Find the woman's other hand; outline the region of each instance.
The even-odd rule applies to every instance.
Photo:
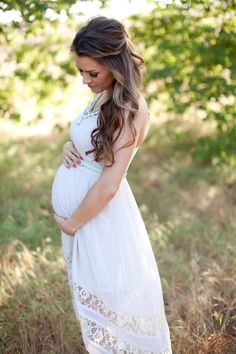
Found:
[[[75,167],[79,164],[79,160],[84,158],[82,156],[77,150],[76,150],[72,142],[73,141],[68,141],[64,144],[63,149],[63,153],[62,157],[64,165],[68,168]]]
[[[53,214],[54,220],[55,220],[60,229],[68,235],[70,236],[74,236],[75,233],[77,228],[74,226],[73,222],[69,219],[67,219],[67,220],[61,217],[54,213]]]

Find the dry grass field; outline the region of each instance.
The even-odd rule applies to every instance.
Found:
[[[215,164],[199,163],[193,154],[196,136],[193,130],[187,129],[176,132],[176,122],[157,127],[153,125],[145,144],[141,147],[129,169],[128,179],[135,196],[150,236],[162,281],[167,315],[170,328],[174,354],[236,354],[236,259],[235,255],[236,243],[236,167]],[[62,133],[56,133],[51,136],[35,136],[25,138],[4,136],[0,144],[0,232],[1,262],[0,275],[1,279],[0,298],[0,354],[60,354],[85,353],[78,323],[74,318],[67,280],[61,253],[59,232],[53,221],[50,197],[50,190],[54,174],[60,162],[62,145],[67,136]]]

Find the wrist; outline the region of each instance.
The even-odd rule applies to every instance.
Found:
[[[76,220],[73,216],[71,217],[67,220],[69,224],[71,229],[72,229],[74,234],[75,234],[75,232],[79,229],[80,225],[79,224],[77,220],[76,222]]]

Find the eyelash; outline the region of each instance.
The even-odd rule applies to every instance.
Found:
[[[98,76],[98,73],[90,73],[90,77],[95,78]],[[84,72],[80,70],[79,71],[81,75],[82,73]]]

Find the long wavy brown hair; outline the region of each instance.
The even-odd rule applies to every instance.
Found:
[[[112,85],[112,95],[101,107],[99,112],[97,128],[92,131],[91,136],[91,142],[94,148],[85,154],[94,153],[95,161],[98,162],[102,160],[106,160],[110,163],[109,168],[114,162],[113,145],[120,135],[123,127],[125,114],[128,110],[128,119],[132,134],[132,140],[123,146],[122,148],[129,146],[134,143],[136,134],[137,133],[134,125],[134,121],[139,107],[138,101],[139,97],[139,88],[141,81],[141,67],[144,62],[142,58],[134,52],[134,47],[127,32],[122,23],[114,19],[110,19],[100,16],[92,19],[76,33],[71,46],[71,50],[77,55],[85,55],[91,57],[99,62],[112,72],[114,79]]]

